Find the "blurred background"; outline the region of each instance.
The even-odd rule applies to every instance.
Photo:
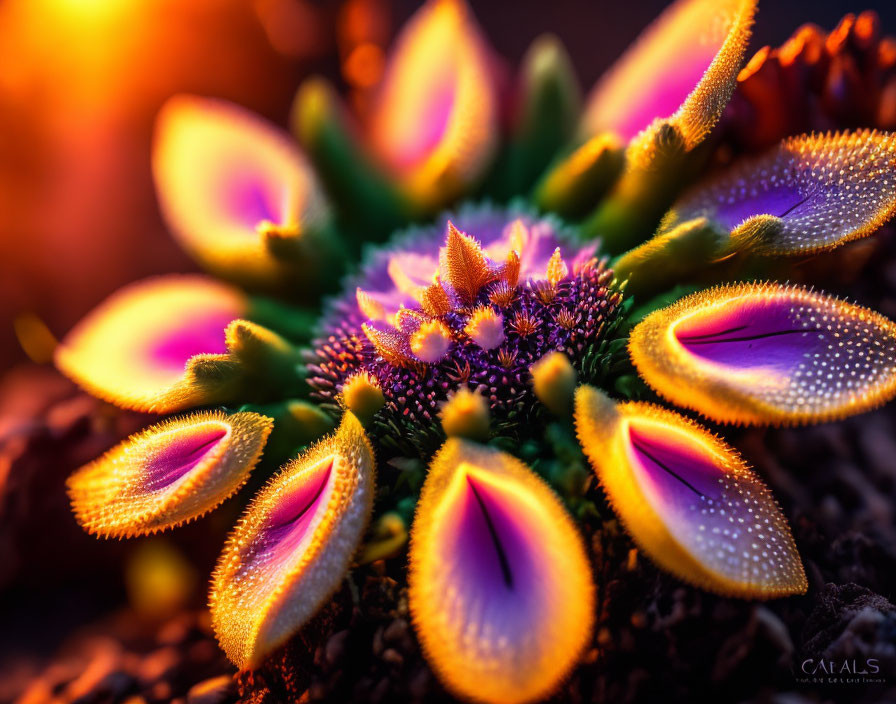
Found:
[[[74,526],[62,486],[67,473],[146,421],[135,414],[108,414],[97,402],[73,394],[70,385],[48,372],[36,376],[17,340],[14,328],[40,319],[57,337],[118,286],[146,275],[194,269],[167,234],[157,212],[150,171],[150,149],[155,115],[166,98],[181,91],[233,100],[285,126],[295,89],[307,74],[322,73],[339,85],[350,99],[360,101],[381,75],[385,48],[404,21],[420,4],[405,0],[0,0],[0,662],[0,702],[4,701],[4,683],[29,680],[37,666],[23,654],[52,651],[68,631],[127,598],[132,605],[203,604],[205,577],[234,518],[232,507],[178,533],[177,553],[165,542],[138,540],[133,548],[89,538]],[[514,4],[469,0],[490,42],[514,66],[538,34],[556,32],[567,46],[585,91],[666,4],[665,0],[550,0],[516,0]],[[896,34],[896,3],[891,0],[762,0],[749,57],[764,44],[778,45],[806,21],[832,30],[845,13],[874,9],[886,34]]]
[[[382,66],[382,48],[419,3],[408,0],[153,0],[0,0],[0,367],[25,359],[13,333],[13,320],[24,313],[34,313],[58,335],[112,290],[131,279],[154,273],[189,269],[192,265],[167,236],[157,214],[148,166],[154,114],[168,96],[183,91],[230,98],[284,125],[295,88],[305,75],[319,71],[348,87],[364,88],[376,81]],[[473,8],[496,49],[515,64],[536,35],[552,31],[563,37],[586,89],[665,4],[665,0],[614,1],[518,0],[510,10],[507,4],[472,0]],[[886,31],[896,29],[896,4],[890,0],[779,0],[761,3],[752,48],[783,42],[798,25],[811,21],[831,30],[844,13],[875,8]]]

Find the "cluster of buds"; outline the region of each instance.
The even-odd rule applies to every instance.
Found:
[[[466,211],[436,226],[415,230],[401,240],[411,247],[381,250],[353,280],[355,292],[335,301],[323,324],[325,335],[317,341],[307,377],[321,402],[335,408],[338,402],[355,411],[360,380],[373,385],[382,393],[383,407],[377,417],[378,440],[394,447],[414,447],[426,457],[442,443],[438,422],[439,410],[454,390],[465,386],[483,395],[498,430],[517,439],[526,419],[535,420],[539,409],[532,383],[532,368],[552,351],[566,353],[587,381],[595,381],[592,359],[600,354],[617,326],[621,292],[611,289],[614,273],[594,257],[594,247],[570,244],[552,220],[498,213],[486,208]]]

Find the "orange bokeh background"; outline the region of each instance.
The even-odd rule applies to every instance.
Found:
[[[383,71],[384,49],[397,28],[421,3],[411,0],[0,0],[0,370],[26,358],[13,332],[13,320],[24,313],[36,314],[58,336],[119,285],[148,274],[195,269],[167,234],[158,214],[150,173],[150,148],[155,114],[171,94],[189,92],[233,100],[284,125],[296,87],[308,73],[322,73],[338,82],[359,111]],[[515,65],[531,41],[542,32],[558,33],[569,49],[586,89],[669,0],[649,0],[629,5],[595,0],[554,0],[549,9],[539,0],[505,3],[471,0],[470,4],[495,48]],[[763,2],[752,47],[783,41],[801,22],[812,21],[832,28],[843,13],[870,7],[878,10],[884,27],[893,32],[896,8],[890,0],[817,0],[813,2]]]
[[[150,176],[150,145],[155,113],[167,97],[181,91],[229,98],[278,121],[284,120],[296,85],[309,69],[323,70],[333,42],[334,6],[290,0],[8,0],[0,5],[0,312],[0,361],[4,366],[22,355],[13,337],[12,319],[23,312],[37,313],[57,335],[114,288],[139,276],[194,267],[167,235],[157,213]]]

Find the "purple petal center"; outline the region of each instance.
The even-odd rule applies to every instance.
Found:
[[[234,317],[232,312],[214,311],[193,319],[184,320],[179,328],[167,332],[150,350],[150,357],[155,364],[172,371],[182,372],[188,359],[198,354],[222,354],[226,352],[225,329]]]
[[[678,341],[690,354],[718,364],[738,368],[771,367],[784,373],[816,352],[827,348],[827,341],[809,321],[799,319],[793,313],[791,300],[771,301],[744,304],[734,301],[724,312],[678,326],[674,332]]]
[[[780,515],[773,501],[750,475],[731,465],[731,459],[716,454],[697,440],[686,435],[653,423],[632,423],[629,428],[630,452],[647,500],[660,517],[665,527],[678,543],[710,569],[738,582],[766,583],[783,562],[794,562]]]
[[[217,425],[211,425],[207,427],[191,430],[189,434],[180,434],[168,442],[163,450],[153,456],[146,467],[148,484],[155,490],[166,488],[183,477],[199,464],[228,434],[227,428]]]
[[[324,499],[334,466],[332,458],[320,464],[316,470],[298,487],[287,493],[269,516],[268,525],[263,534],[265,550],[274,552],[285,557],[291,554],[306,535],[321,503]]]
[[[713,218],[730,230],[735,228],[747,219],[756,215],[767,214],[782,218],[789,216],[796,217],[804,211],[812,208],[812,197],[803,194],[796,185],[786,185],[782,183],[767,190],[750,193],[739,194],[736,198],[730,197],[729,202],[719,203]]]
[[[238,176],[229,175],[222,195],[223,199],[223,205],[236,221],[246,226],[248,232],[254,234],[254,228],[261,222],[265,220],[278,223],[281,217],[279,205],[273,200],[274,193],[265,181],[261,174],[246,174],[242,173]]]
[[[690,503],[701,497],[712,497],[718,494],[718,479],[720,471],[705,454],[696,452],[682,444],[674,444],[643,430],[631,427],[629,431],[629,438],[634,454],[644,471],[644,475],[659,495],[671,499],[675,504]]]
[[[512,498],[504,495],[498,488],[467,475],[467,484],[459,507],[458,524],[455,541],[448,554],[456,555],[455,580],[464,587],[465,601],[471,611],[478,612],[480,622],[489,624],[501,633],[516,633],[525,628],[535,598],[532,594],[538,589],[531,542],[535,537],[526,535],[523,523]]]

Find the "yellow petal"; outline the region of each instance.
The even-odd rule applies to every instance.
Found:
[[[182,276],[172,275],[137,282],[118,291],[83,319],[63,340],[56,350],[55,361],[60,370],[94,395],[126,408],[167,412],[220,400],[207,397],[192,381],[186,370],[189,362],[226,360],[225,330],[230,322],[245,315],[248,308],[248,298],[238,290],[205,277],[192,275]]]
[[[462,0],[429,0],[405,25],[391,54],[381,94],[374,110],[371,131],[374,148],[413,199],[428,207],[444,203],[480,177],[490,162],[496,146],[498,129],[498,106],[489,57],[480,32],[468,7]]]
[[[733,284],[696,293],[647,316],[630,334],[630,351],[635,366],[648,383],[673,403],[695,410],[716,421],[751,424],[795,424],[831,420],[867,411],[896,395],[896,325],[875,312],[807,289],[776,284]]]
[[[168,100],[158,116],[153,152],[153,171],[159,202],[166,220],[176,237],[188,252],[213,272],[254,282],[262,282],[280,272],[280,264],[270,253],[265,241],[265,233],[299,238],[308,229],[321,225],[327,219],[327,207],[323,194],[310,165],[287,133],[241,107],[223,101],[192,96],[178,96]]]
[[[639,403],[616,404],[597,390],[584,385],[576,391],[576,425],[579,439],[614,509],[640,548],[662,567],[687,582],[721,594],[751,598],[767,598],[804,593],[808,585],[789,527],[770,492],[733,449],[698,424],[673,412],[654,405]]]
[[[411,535],[409,585],[409,601],[414,623],[427,658],[446,687],[462,698],[493,703],[529,702],[548,696],[576,663],[591,634],[594,615],[594,594],[590,566],[579,534],[559,499],[535,473],[511,455],[452,437],[433,461],[418,503]]]
[[[176,526],[209,512],[240,488],[259,459],[272,426],[271,418],[248,412],[227,415],[221,412],[201,412],[186,417],[167,420],[150,427],[119,444],[97,460],[75,472],[68,480],[69,493],[77,520],[84,529],[104,537],[127,537],[148,534]]]
[[[311,618],[342,582],[369,520],[374,492],[374,459],[372,449],[357,418],[347,411],[337,432],[285,466],[256,496],[233,531],[215,569],[210,598],[214,631],[226,654],[240,669],[256,668],[266,656],[290,638]]]
[[[680,130],[687,149],[691,149],[702,140],[718,120],[733,90],[747,44],[756,4],[756,0],[679,0],[668,8],[642,34],[635,43],[616,63],[594,89],[588,100],[583,126],[586,136],[609,131],[629,141],[659,120],[669,122]]]
[[[761,156],[738,161],[728,170],[695,187],[675,205],[663,226],[672,228],[679,222],[706,216],[737,238],[753,240],[745,244],[754,252],[765,255],[803,255],[825,250],[872,233],[896,212],[896,135],[866,130],[862,131],[800,136],[787,139],[780,146]],[[757,230],[763,219],[769,220],[768,226]]]

